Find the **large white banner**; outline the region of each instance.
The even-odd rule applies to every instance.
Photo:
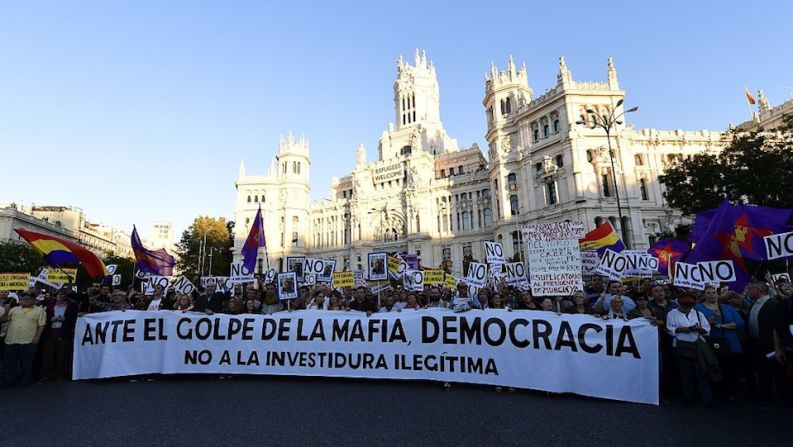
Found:
[[[238,315],[133,311],[90,314],[79,318],[76,329],[73,373],[75,380],[158,373],[261,374],[435,380],[507,386],[577,394],[658,405],[658,330],[643,319],[626,321],[599,320],[586,315],[558,315],[552,312],[491,310],[454,313],[441,309],[377,314],[367,318],[365,314],[339,311],[307,311],[269,315]]]

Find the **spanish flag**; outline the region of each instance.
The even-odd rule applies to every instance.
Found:
[[[42,255],[47,264],[53,267],[57,267],[68,262],[75,262],[80,263],[91,277],[107,276],[109,274],[105,265],[96,255],[85,248],[75,243],[56,237],[21,229],[14,230],[33,247],[36,251]]]
[[[754,97],[746,87],[744,87],[745,95],[747,100],[750,105],[755,105],[756,103],[756,101]]]
[[[626,248],[611,223],[607,218],[605,222],[595,229],[586,234],[584,238],[579,240],[579,247],[581,251],[596,251],[602,256],[606,249],[610,249],[616,252],[621,252]]]

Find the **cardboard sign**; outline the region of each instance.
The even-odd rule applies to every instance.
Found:
[[[181,276],[176,279],[172,285],[173,290],[177,293],[184,294],[191,294],[195,291],[195,287],[188,278],[184,276]]]
[[[0,290],[16,291],[17,290],[25,290],[29,287],[30,273],[0,273]]]
[[[398,279],[402,277],[405,273],[408,268],[407,263],[398,255],[394,256],[388,256],[388,272],[394,279]]]
[[[423,291],[424,281],[424,272],[419,270],[407,270],[403,277],[403,286],[406,290],[417,291]]]
[[[470,262],[469,264],[467,278],[466,276],[466,281],[469,285],[473,285],[478,288],[484,287],[486,283],[487,273],[487,265],[475,262]]]
[[[702,277],[701,271],[698,265],[681,262],[677,262],[674,267],[674,274],[673,285],[675,286],[684,287],[697,290],[704,290],[706,283]]]
[[[150,276],[152,276],[150,273],[142,271],[143,270],[137,270],[135,273],[135,278],[143,280]]]
[[[581,251],[582,273],[585,275],[594,275],[597,268],[600,262],[600,259],[596,251]]]
[[[118,267],[118,265],[116,264],[110,264],[105,266],[108,272],[108,276],[111,276],[115,274]]]
[[[112,274],[112,280],[111,285],[115,287],[121,285],[122,279],[122,275],[118,274],[114,274],[113,276]]]
[[[625,277],[630,277],[649,278],[653,276],[654,272],[658,272],[658,259],[652,256],[645,251],[641,250],[622,250],[621,255],[625,257],[627,262],[627,267],[623,275]]]
[[[376,281],[387,280],[389,271],[390,263],[387,254],[383,252],[377,253],[368,253],[367,266],[367,279],[371,281]]]
[[[269,268],[266,272],[264,276],[264,282],[267,283],[273,282],[275,280],[277,272],[273,268]],[[302,265],[301,263],[301,267],[302,269]]]
[[[277,274],[277,288],[280,300],[290,300],[298,298],[298,288],[296,272],[287,272]],[[305,268],[304,270],[304,277],[305,275]]]
[[[286,272],[295,272],[299,281],[302,281],[303,277],[303,269],[305,257],[299,256],[291,256],[286,258]]]
[[[71,283],[76,280],[77,272],[77,268],[69,268],[65,269],[48,269],[48,273],[45,281],[56,284],[62,284]]]
[[[335,273],[336,260],[329,259],[331,260],[325,260],[324,268],[321,274],[316,276],[318,282],[328,283],[332,282],[334,271]]]
[[[452,274],[446,273],[444,276],[444,286],[450,290],[452,290],[452,291],[456,290],[456,286],[458,281]]]
[[[595,272],[600,275],[606,276],[610,279],[614,280],[618,280],[622,278],[628,266],[626,258],[620,254],[609,249],[606,249]]]
[[[432,270],[424,270],[424,284],[431,285],[438,285],[443,284],[444,280],[444,271],[439,269],[434,269]]]
[[[200,282],[203,288],[205,288],[210,284],[214,284],[216,287],[216,291],[231,294],[231,296],[235,296],[235,291],[234,284],[231,284],[230,277],[222,276],[205,276],[200,278]]]
[[[163,288],[163,292],[164,296],[167,293],[170,281],[170,277],[164,276],[148,276],[141,284],[142,293],[145,295],[153,295],[155,290],[155,286],[160,286]]]
[[[306,273],[304,272],[302,284],[309,286],[313,286],[317,284],[317,276],[314,274]]]
[[[243,260],[238,262],[234,262],[230,264],[230,280],[232,284],[239,284],[250,283],[255,282],[253,272],[248,270],[244,265]]]
[[[703,279],[706,283],[711,284],[728,282],[732,282],[736,281],[736,275],[734,263],[732,260],[720,260],[714,261],[701,262],[697,264],[700,270]]]
[[[764,237],[764,241],[766,250],[766,259],[771,260],[793,256],[793,232],[788,232],[786,233],[774,234]]]
[[[523,282],[527,282],[526,270],[524,264],[521,262],[516,262],[512,263],[508,263],[504,265],[505,269],[506,282],[510,285],[517,285]]]
[[[347,272],[337,272],[333,274],[333,287],[336,288],[352,287],[355,283],[355,276],[353,271],[349,271]]]
[[[484,241],[484,247],[485,245],[486,262],[489,264],[503,264],[506,262],[504,257],[502,244],[495,242]]]
[[[528,224],[523,227],[522,231],[524,239],[528,241],[546,240],[556,240],[571,239],[578,240],[586,236],[586,230],[583,222],[577,221],[575,222],[559,222],[543,224]]]

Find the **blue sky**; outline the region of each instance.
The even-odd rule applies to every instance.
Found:
[[[466,147],[475,141],[484,147],[483,76],[493,60],[502,68],[510,54],[527,65],[530,85],[538,95],[554,85],[558,57],[564,54],[575,80],[605,80],[607,57],[613,56],[629,104],[641,107],[631,118],[637,127],[720,130],[749,117],[741,88],[763,89],[773,105],[791,98],[793,91],[793,62],[789,29],[793,6],[791,2],[534,2],[426,2],[281,2],[272,5],[257,1],[139,1],[0,2],[0,201],[81,206],[93,220],[131,230],[133,223],[146,230],[152,221],[171,221],[179,234],[198,214],[231,217],[238,164],[244,158],[248,172],[264,173],[277,149],[278,136],[291,130],[311,140],[313,198],[328,196],[330,178],[350,171],[358,143],[366,144],[370,160],[376,157],[377,138],[393,118],[392,91],[398,55],[411,56],[415,47],[425,49],[437,68],[441,92],[441,115],[448,132]]]

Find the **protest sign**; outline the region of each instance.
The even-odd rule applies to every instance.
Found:
[[[186,294],[192,294],[193,291],[195,291],[195,287],[192,283],[186,276],[181,276],[176,279],[172,285],[173,290],[177,293]]]
[[[73,283],[76,279],[77,273],[77,268],[62,268],[58,269],[52,268],[48,269],[48,273],[46,279],[49,282],[58,285],[69,283]]]
[[[406,290],[417,291],[423,291],[424,281],[424,272],[419,270],[407,270],[403,276],[403,286]]]
[[[299,281],[302,281],[303,277],[303,268],[305,257],[299,256],[287,256],[286,259],[286,271],[288,272],[292,271],[295,272]]]
[[[166,294],[168,290],[170,281],[170,277],[164,276],[148,276],[141,284],[141,290],[144,295],[153,295],[155,290],[155,286],[159,286],[163,288],[163,294]]]
[[[769,260],[793,256],[793,232],[788,232],[786,233],[774,234],[764,237],[764,240],[766,252],[766,258]]]
[[[444,286],[450,290],[455,291],[457,282],[458,281],[453,275],[449,273],[445,273],[444,276]]]
[[[387,290],[393,289],[388,281],[381,281],[380,283],[372,285],[371,290],[373,294],[377,294]]]
[[[707,284],[716,283],[732,282],[736,281],[736,274],[733,260],[718,260],[714,261],[699,262],[697,265],[701,273],[703,279]]]
[[[470,285],[480,288],[485,286],[487,274],[487,265],[476,262],[470,262],[468,268],[468,274],[466,278],[466,282]]]
[[[6,290],[10,291],[25,290],[29,287],[30,273],[0,273],[0,290]]]
[[[309,286],[312,286],[317,284],[317,276],[314,274],[304,272],[302,284]]]
[[[121,285],[122,279],[122,275],[118,274],[114,274],[113,276],[112,274],[112,279],[111,284],[113,287]]]
[[[108,272],[108,276],[111,276],[115,274],[118,267],[118,265],[116,264],[109,264],[105,266]]]
[[[600,259],[596,251],[582,251],[580,252],[582,264],[582,275],[594,275],[597,268],[600,262]]]
[[[147,374],[258,374],[427,380],[525,388],[652,404],[658,404],[658,330],[645,319],[623,320],[597,320],[585,315],[558,315],[551,313],[486,310],[473,313],[454,313],[440,309],[434,310],[366,315],[362,313],[311,310],[270,315],[187,314],[164,311],[147,312],[135,311],[88,314],[78,319],[74,340],[74,380]],[[620,377],[619,386],[615,386],[614,377]]]
[[[205,288],[211,284],[215,285],[217,291],[230,294],[234,297],[235,291],[234,284],[232,284],[229,277],[221,276],[204,276],[200,278],[201,287]]]
[[[772,274],[771,276],[774,283],[781,281],[786,282],[790,282],[790,275],[787,273],[780,273],[778,274]]]
[[[513,263],[508,263],[504,265],[506,272],[506,280],[507,284],[512,285],[516,285],[520,283],[528,281],[526,276],[525,267],[522,262],[515,262]]]
[[[280,301],[296,299],[298,296],[297,277],[296,272],[287,272],[277,274],[277,287]],[[304,268],[304,277],[307,272]]]
[[[388,270],[390,275],[395,279],[401,278],[405,271],[408,267],[406,263],[397,255],[395,256],[388,256]]]
[[[317,282],[328,283],[332,283],[333,274],[335,270],[336,262],[338,261],[331,259],[326,259],[324,262],[324,266],[322,272],[317,275]]]
[[[578,243],[579,235],[583,230],[583,225],[579,222],[562,222],[560,223],[528,225],[524,227],[529,261],[529,281],[534,296],[547,296],[570,295],[577,291],[583,290],[582,268],[580,252]]]
[[[239,284],[250,283],[254,282],[254,277],[253,272],[248,270],[244,265],[243,260],[238,262],[234,262],[230,264],[230,280],[231,284]]]
[[[267,283],[273,282],[275,280],[277,272],[273,268],[269,268],[266,272],[264,276],[264,282]],[[301,270],[302,268],[302,262],[301,264]]]
[[[337,272],[333,274],[333,279],[332,283],[334,288],[339,288],[350,287],[354,286],[355,277],[354,272],[350,271],[345,272]]]
[[[542,240],[581,239],[587,234],[583,222],[577,221],[575,222],[559,222],[544,224],[528,224],[523,227],[522,231],[524,239],[530,241]]]
[[[607,248],[604,252],[599,264],[595,271],[596,274],[606,276],[612,280],[618,280],[623,277],[628,265],[627,260],[621,253],[615,252]]]
[[[150,276],[153,276],[149,273],[141,270],[137,270],[135,273],[135,278],[143,280]]]
[[[676,262],[674,269],[673,285],[676,286],[699,290],[704,290],[706,284],[698,265],[681,262]]]
[[[643,250],[623,250],[620,254],[626,258],[626,269],[623,276],[626,277],[651,278],[654,273],[658,271],[658,259]]]
[[[368,260],[367,264],[368,268],[368,274],[367,279],[371,281],[380,281],[388,279],[388,268],[390,267],[391,261],[387,259],[387,254],[383,252],[379,253],[368,253]]]
[[[484,241],[484,247],[485,245],[486,262],[489,264],[503,264],[506,262],[504,257],[502,244],[495,242]]]
[[[438,285],[443,284],[444,280],[444,271],[437,269],[433,269],[431,270],[424,270],[424,284],[431,285]]]

